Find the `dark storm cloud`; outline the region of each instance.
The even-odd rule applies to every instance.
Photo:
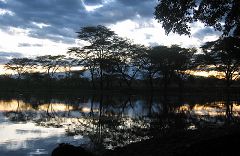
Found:
[[[12,11],[14,15],[7,14],[0,16],[1,23],[0,27],[2,30],[6,30],[11,26],[26,29],[26,28],[30,29],[30,36],[38,38],[45,38],[50,39],[56,41],[62,41],[68,43],[73,43],[76,36],[75,32],[79,30],[80,27],[92,25],[100,25],[98,24],[106,25],[111,24],[128,19],[133,19],[133,21],[137,17],[142,20],[149,18],[153,18],[154,7],[156,4],[156,0],[110,0],[109,2],[102,0],[85,0],[83,5],[81,0],[14,0],[9,0],[5,3],[0,1],[0,8]],[[101,5],[103,6],[95,11],[88,12],[85,7],[84,4],[91,6],[96,5]],[[41,24],[45,24],[49,26],[41,26]]]
[[[4,64],[8,62],[11,58],[16,58],[24,56],[20,53],[14,52],[0,52],[0,64]]]

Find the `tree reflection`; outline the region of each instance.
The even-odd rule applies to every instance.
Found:
[[[172,131],[181,130],[186,130],[188,126],[187,120],[187,116],[183,112],[179,112],[175,111],[179,108],[179,106],[178,102],[175,101],[175,99],[165,95],[159,99],[160,101],[158,102],[159,108],[160,109],[158,114],[155,114],[155,117],[151,118],[150,127],[150,133],[152,136],[159,135],[163,135],[168,132]]]
[[[118,146],[122,146],[128,144],[132,142],[138,141],[147,137],[146,132],[145,132],[150,125],[140,117],[135,119],[128,116],[124,115],[125,111],[124,110],[128,107],[126,106],[132,104],[130,95],[126,98],[120,98],[118,102],[112,97],[107,97],[101,94],[99,98],[98,96],[99,103],[97,111],[93,111],[93,105],[94,101],[91,101],[91,107],[88,115],[78,118],[78,125],[71,129],[69,128],[67,131],[68,135],[75,135],[79,134],[84,136],[88,136],[91,140],[92,144],[91,148],[97,151],[107,148],[112,148]]]
[[[226,114],[226,118],[227,122],[229,122],[233,121],[233,103],[230,99],[230,95],[227,95],[226,102],[225,100]]]
[[[237,102],[232,100],[232,97],[226,96],[224,101],[217,99],[208,99],[204,97],[191,99],[187,96],[167,96],[148,94],[150,95],[142,96],[128,94],[124,95],[107,95],[102,94],[98,95],[85,95],[70,97],[62,95],[55,97],[51,95],[37,97],[25,96],[17,96],[15,103],[11,100],[7,102],[14,105],[13,109],[6,109],[4,114],[10,121],[19,122],[34,122],[39,126],[61,128],[65,129],[67,135],[71,136],[80,135],[89,139],[92,143],[88,146],[96,151],[108,148],[114,148],[118,146],[123,146],[127,144],[149,138],[158,135],[163,135],[172,131],[183,131],[191,129],[200,128],[207,126],[216,126],[222,123],[230,123],[238,121],[238,111],[240,111],[240,107],[238,108]]]
[[[5,112],[5,116],[11,121],[16,122],[26,122],[30,120],[34,117],[34,113],[29,109],[30,106],[28,104],[26,105],[23,104],[23,101],[20,100],[20,95],[21,97],[20,93],[17,97],[16,102],[17,102],[16,105],[16,109],[14,110],[9,111]]]

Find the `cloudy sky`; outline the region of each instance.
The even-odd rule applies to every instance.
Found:
[[[205,28],[203,24],[199,23],[192,24],[192,35],[190,38],[187,36],[180,36],[176,34],[170,34],[166,36],[164,31],[159,23],[154,18],[153,12],[158,0],[0,0],[0,64],[6,62],[13,57],[33,57],[39,55],[52,54],[50,55],[61,54],[65,54],[69,47],[82,45],[81,41],[76,39],[76,33],[81,27],[88,26],[104,25],[112,29],[120,36],[129,38],[138,43],[151,46],[160,45],[166,45],[177,44],[186,47],[199,47],[203,42],[217,39],[218,34],[210,28]]]

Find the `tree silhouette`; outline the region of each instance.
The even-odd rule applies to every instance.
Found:
[[[72,73],[72,69],[73,67],[77,67],[78,65],[78,61],[76,59],[69,57],[67,58],[63,58],[65,59],[61,60],[61,63],[60,63],[62,67],[63,68],[67,78],[70,78]]]
[[[43,55],[45,56],[40,56],[36,57],[36,61],[39,66],[44,69],[45,69],[49,78],[53,78],[55,73],[56,73],[57,70],[61,67],[63,67],[65,62],[62,60],[66,57],[63,55],[58,55],[54,56],[50,55]]]
[[[182,48],[177,45],[173,45],[170,49],[177,52],[177,54],[175,56],[175,77],[177,81],[180,88],[181,90],[184,84],[184,80],[186,80],[189,75],[190,75],[188,71],[189,71],[195,68],[195,63],[194,56],[197,51],[195,48]]]
[[[117,64],[118,68],[118,70],[121,80],[123,80],[127,85],[129,89],[131,89],[133,81],[134,81],[137,75],[140,71],[141,70],[144,63],[142,60],[143,56],[143,52],[144,54],[147,50],[147,48],[145,46],[137,44],[133,44],[129,42],[125,42],[120,44],[121,49],[120,56],[119,54],[117,60],[119,60]]]
[[[153,83],[155,82],[153,82],[156,76],[159,76],[159,63],[161,62],[156,61],[156,58],[155,58],[157,54],[154,53],[157,52],[152,49],[150,49],[146,50],[143,54],[142,52],[141,62],[142,60],[141,73],[144,79],[145,79],[150,82],[149,83],[151,90],[153,89]]]
[[[92,87],[95,89],[96,88],[95,83],[95,75],[97,75],[97,63],[94,55],[91,54],[91,55],[87,52],[78,47],[73,47],[68,49],[68,54],[71,55],[75,56],[76,58],[76,64],[82,67],[83,69],[83,71],[85,71],[89,70],[91,75],[91,79]]]
[[[93,26],[80,28],[82,29],[78,32],[77,32],[79,40],[80,39],[86,41],[90,44],[89,45],[79,48],[71,48],[69,52],[70,53],[74,54],[80,58],[82,60],[79,62],[83,62],[91,68],[91,73],[95,71],[95,69],[99,69],[100,81],[100,88],[103,89],[103,77],[104,73],[103,69],[104,63],[104,59],[108,58],[111,54],[109,49],[110,49],[113,40],[115,36],[115,33],[109,29],[103,26],[99,25],[95,27]]]
[[[150,50],[149,55],[149,56],[151,60],[151,64],[154,68],[154,72],[159,72],[162,78],[162,82],[164,86],[164,90],[166,91],[169,84],[171,80],[174,76],[177,77],[180,86],[182,85],[182,81],[183,77],[186,73],[187,70],[191,69],[192,65],[192,59],[194,54],[196,50],[194,49],[190,49],[182,48],[177,45],[170,46],[172,47],[160,46],[154,47]]]
[[[181,35],[183,34],[190,35],[190,24],[197,21],[203,22],[207,26],[212,26],[215,30],[222,31],[224,35],[232,35],[233,32],[235,36],[240,36],[240,1],[238,0],[180,0],[174,1],[170,0],[161,0],[155,8],[155,17],[159,22],[163,24],[163,27],[168,35],[171,32],[177,33]]]
[[[81,47],[74,47],[69,49],[68,53],[73,55],[77,57],[79,61],[79,65],[81,65],[90,71],[93,87],[94,85],[94,81],[95,77],[100,78],[100,88],[103,89],[104,85],[104,80],[106,77],[109,81],[109,78],[121,74],[122,78],[127,81],[126,71],[128,67],[126,67],[130,61],[137,46],[132,44],[129,40],[122,38],[118,36],[111,30],[104,26],[99,25],[94,27],[85,27],[81,28],[80,32],[78,32],[78,38],[88,42],[88,45]],[[132,79],[132,75],[130,79]]]
[[[36,67],[34,66],[36,65],[33,59],[25,58],[14,58],[12,59],[7,63],[5,64],[5,68],[13,71],[17,73],[18,77],[18,79],[20,79],[24,73],[25,74],[29,70]]]
[[[236,37],[224,37],[226,38],[221,38],[215,41],[209,42],[208,42],[200,48],[204,49],[203,50],[204,54],[199,56],[200,57],[201,57],[202,64],[208,69],[213,70],[224,73],[224,78],[226,81],[226,87],[229,88],[233,81],[239,77],[240,61],[240,52],[239,54],[240,48],[240,39]]]

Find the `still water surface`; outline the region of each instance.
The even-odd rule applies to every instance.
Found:
[[[9,155],[7,156],[24,155],[28,156],[41,155],[51,155],[51,151],[60,143],[70,143],[76,145],[80,145],[91,150],[100,152],[104,149],[111,149],[119,146],[123,146],[130,143],[150,138],[155,135],[167,131],[179,129],[188,130],[192,130],[206,126],[217,126],[222,125],[228,122],[233,122],[239,120],[240,110],[240,106],[237,97],[239,96],[230,97],[202,95],[189,96],[172,96],[166,97],[160,96],[114,95],[78,95],[71,96],[67,95],[47,96],[39,96],[23,95],[21,94],[16,96],[1,96],[0,101],[0,156]]]

